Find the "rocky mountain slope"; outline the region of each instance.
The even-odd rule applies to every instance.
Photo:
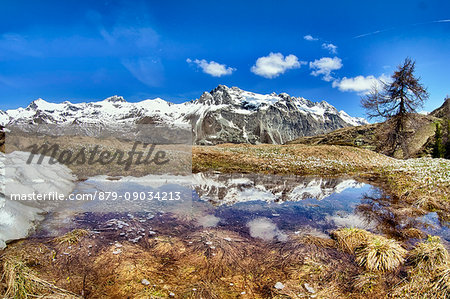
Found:
[[[381,153],[391,155],[388,147],[385,141],[387,132],[392,131],[393,127],[392,121],[390,120],[380,123],[344,128],[328,133],[314,136],[302,137],[296,139],[289,142],[291,144],[303,144],[316,145],[320,144],[327,145],[340,145],[355,146],[372,150]],[[445,130],[446,126],[446,121],[450,119],[450,98],[447,98],[442,106],[427,115],[417,114],[411,114],[406,122],[406,126],[408,133],[408,138],[407,143],[408,153],[407,157],[413,157],[430,156],[434,142],[435,126],[439,122]],[[396,151],[393,156],[400,158],[404,157],[402,152]]]
[[[301,178],[294,176],[261,176],[250,174],[226,174],[204,173],[193,174],[194,187],[197,193],[202,200],[207,200],[216,205],[230,205],[242,202],[255,201],[255,200],[271,202],[300,201],[309,198],[320,200],[324,199],[333,194],[342,192],[350,188],[360,188],[365,185],[352,179],[336,178],[325,179],[314,177],[307,177]]]
[[[119,126],[134,124],[162,124],[172,126],[192,126],[194,143],[199,144],[242,143],[269,143],[280,144],[299,137],[326,133],[344,127],[361,125],[367,123],[364,119],[352,117],[343,111],[339,111],[331,105],[324,101],[318,103],[299,97],[292,97],[285,93],[279,94],[274,93],[265,95],[245,91],[235,87],[230,88],[224,85],[220,85],[212,91],[203,93],[199,99],[181,104],[174,104],[158,98],[134,103],[130,103],[117,95],[98,102],[81,103],[75,104],[67,101],[62,103],[50,103],[38,98],[25,108],[19,108],[14,110],[0,111],[0,125],[25,127],[36,124],[57,124],[61,125],[82,124],[99,124]]]
[[[430,113],[430,115],[439,118],[446,119],[446,120],[450,119],[450,97],[447,97],[442,105],[443,106],[441,106]]]

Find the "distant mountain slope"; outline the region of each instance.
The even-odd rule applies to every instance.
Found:
[[[163,124],[173,126],[180,126],[191,125],[193,129],[193,139],[196,144],[243,143],[272,143],[279,144],[303,136],[309,136],[328,132],[344,127],[361,125],[368,123],[362,118],[355,118],[323,101],[319,103],[313,102],[300,97],[292,97],[284,93],[278,95],[274,93],[266,95],[258,94],[242,90],[236,87],[230,88],[224,85],[220,85],[212,91],[203,93],[199,99],[181,104],[174,104],[158,98],[134,103],[130,103],[118,96],[114,96],[99,102],[94,102],[74,104],[67,101],[59,104],[47,102],[41,99],[34,101],[25,108],[19,108],[14,110],[0,111],[0,125],[26,126],[30,124],[59,124],[63,125],[95,123],[109,125],[113,124],[117,126],[135,124]]]
[[[386,141],[388,133],[393,131],[393,120],[389,120],[385,122],[339,129],[329,133],[307,137],[301,137],[287,143],[292,144],[325,145],[341,145],[354,146],[372,150],[387,155],[391,155],[391,149]],[[438,118],[432,115],[411,114],[406,124],[408,138],[407,139],[407,148],[408,152],[407,157],[417,157],[430,155],[432,146],[434,141],[435,126],[436,122],[442,122],[442,118]],[[402,150],[398,149],[392,156],[399,158],[404,158]]]
[[[431,115],[438,118],[446,119],[450,119],[450,97],[447,97],[444,102],[443,105],[436,109],[432,112],[429,114]]]

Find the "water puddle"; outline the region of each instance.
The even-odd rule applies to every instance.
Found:
[[[339,227],[357,227],[405,240],[419,237],[417,230],[441,236],[446,242],[450,241],[450,231],[447,224],[440,222],[437,213],[420,215],[383,195],[383,191],[368,184],[361,183],[349,178],[328,178],[285,176],[254,174],[212,174],[201,173],[186,177],[169,177],[117,178],[95,177],[79,183],[73,194],[77,195],[111,192],[116,199],[84,201],[76,201],[52,203],[45,218],[36,231],[35,236],[40,237],[59,235],[78,227],[87,227],[94,230],[110,232],[112,239],[125,240],[137,242],[143,237],[164,234],[187,235],[195,230],[206,230],[210,228],[217,228],[260,240],[284,242],[292,236],[307,234],[326,237],[330,231]],[[154,197],[166,194],[165,200]],[[179,198],[173,198],[176,191]]]

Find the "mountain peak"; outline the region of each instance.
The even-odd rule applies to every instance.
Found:
[[[119,102],[124,103],[127,101],[121,96],[114,95],[114,96],[109,97],[104,100],[104,102],[108,102],[117,103]]]
[[[229,87],[225,85],[220,84],[209,93],[213,93],[219,91],[225,91],[231,88],[229,88]]]
[[[27,107],[29,109],[34,109],[34,110],[39,108],[43,108],[52,103],[50,103],[46,101],[41,98],[38,98],[30,103]]]

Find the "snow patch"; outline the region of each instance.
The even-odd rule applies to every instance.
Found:
[[[30,164],[26,164],[29,153],[21,152],[14,152],[9,154],[0,153],[0,166],[1,170],[0,175],[1,186],[0,195],[0,248],[4,248],[7,242],[12,240],[26,237],[37,221],[42,220],[42,214],[46,211],[38,205],[41,202],[20,202],[10,200],[10,195],[15,193],[22,194],[47,194],[51,192],[57,192],[66,196],[73,190],[75,178],[67,167],[63,165],[57,164],[50,165],[45,161],[40,165],[35,162]]]

